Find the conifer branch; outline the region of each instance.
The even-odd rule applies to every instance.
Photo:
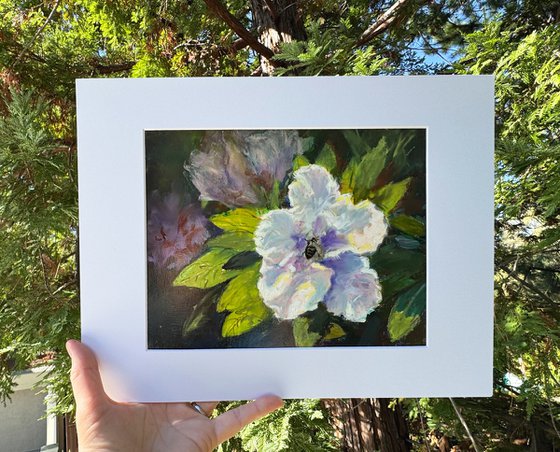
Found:
[[[529,282],[519,277],[515,274],[515,270],[511,270],[505,266],[499,265],[501,269],[509,274],[507,275],[511,277],[519,283],[535,293],[545,300],[553,306],[557,304],[555,301],[537,287]]]
[[[208,8],[212,12],[226,23],[240,38],[244,40],[246,44],[250,46],[253,50],[269,60],[271,60],[274,55],[273,51],[258,41],[258,39],[249,32],[238,19],[229,12],[219,0],[204,0]]]

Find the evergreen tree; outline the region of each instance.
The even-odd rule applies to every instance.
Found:
[[[440,450],[449,450],[449,445],[476,443],[479,450],[511,450],[519,443],[536,450],[551,450],[560,446],[559,367],[560,183],[559,160],[560,62],[559,5],[557,0],[420,1],[313,0],[303,1],[228,0],[140,1],[55,0],[41,3],[5,0],[0,3],[0,178],[0,360],[0,394],[7,396],[12,388],[12,369],[21,369],[46,356],[54,365],[49,381],[57,396],[57,411],[68,412],[72,404],[67,377],[69,364],[63,347],[66,338],[79,336],[79,303],[78,299],[76,153],[74,79],[80,77],[224,76],[279,75],[345,75],[459,73],[496,75],[496,176],[495,395],[488,399],[361,400],[329,402],[292,402],[272,419],[272,431],[255,424],[223,450],[261,450],[268,442],[277,450],[359,450],[390,449],[384,438],[393,433],[404,449],[427,450],[439,443]],[[333,445],[325,405],[342,443]],[[350,420],[356,428],[337,427],[336,417]],[[372,424],[372,431],[357,429],[361,421]]]

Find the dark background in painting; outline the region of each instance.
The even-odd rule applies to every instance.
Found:
[[[227,313],[217,313],[215,303],[200,303],[206,297],[218,297],[227,282],[207,290],[173,286],[172,282],[181,269],[163,270],[148,262],[147,300],[148,318],[148,349],[199,348],[273,347],[295,346],[292,330],[292,322],[273,319],[265,321],[250,331],[237,337],[222,338],[221,327]],[[388,235],[378,250],[370,259],[371,265],[378,273],[382,285],[383,301],[364,323],[349,322],[336,317],[336,321],[344,330],[347,336],[328,342],[322,342],[322,346],[409,345],[426,345],[426,321],[424,312],[419,323],[414,330],[400,341],[391,342],[387,329],[388,317],[399,294],[399,288],[395,286],[395,275],[425,282],[426,266],[426,247],[424,238],[410,237],[390,226]],[[184,165],[193,149],[197,148],[205,131],[146,131],[145,136],[146,164],[146,197],[148,219],[154,202],[152,194],[157,191],[161,196],[174,192],[178,194],[184,203],[198,203],[199,192],[189,180]],[[421,129],[407,132],[415,134],[407,149],[405,166],[388,163],[376,181],[377,187],[412,176],[413,181],[398,206],[399,212],[422,220],[425,225],[426,193],[425,179],[426,131]],[[342,130],[300,130],[300,137],[314,137],[314,146],[304,154],[312,164],[325,143],[329,143],[337,152],[337,158],[342,170],[352,156],[347,150],[347,161],[340,162],[342,149],[349,149],[351,145]],[[384,137],[396,137],[405,130],[387,130],[369,129],[354,131],[372,148]],[[322,323],[326,324],[335,317],[320,306],[317,310],[307,314],[313,320],[310,326],[320,328]],[[202,211],[206,217],[228,210],[218,202],[208,202]],[[184,335],[183,326],[197,315],[205,317],[203,325]],[[220,229],[210,224],[208,228],[212,237],[220,234]]]

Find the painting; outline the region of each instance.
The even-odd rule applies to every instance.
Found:
[[[105,389],[113,400],[131,402],[172,402],[252,399],[270,393],[286,398],[421,397],[475,397],[493,394],[493,185],[494,101],[492,76],[390,77],[232,77],[152,79],[98,79],[77,81],[80,218],[80,307],[82,340],[97,355]]]
[[[198,349],[371,346],[417,346],[426,344],[426,129],[416,128],[385,129],[333,129],[195,130],[145,130],[147,290],[147,325],[148,349]]]

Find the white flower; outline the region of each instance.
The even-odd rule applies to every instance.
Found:
[[[289,209],[273,210],[264,215],[255,233],[256,250],[263,258],[258,287],[265,304],[271,308],[279,319],[292,319],[308,311],[315,310],[322,301],[329,311],[350,321],[363,322],[381,301],[381,290],[376,272],[370,268],[367,258],[360,256],[374,253],[386,235],[387,225],[384,215],[374,204],[366,200],[354,205],[351,195],[341,195],[338,184],[328,171],[318,165],[308,165],[294,172],[294,181],[288,186]]]

